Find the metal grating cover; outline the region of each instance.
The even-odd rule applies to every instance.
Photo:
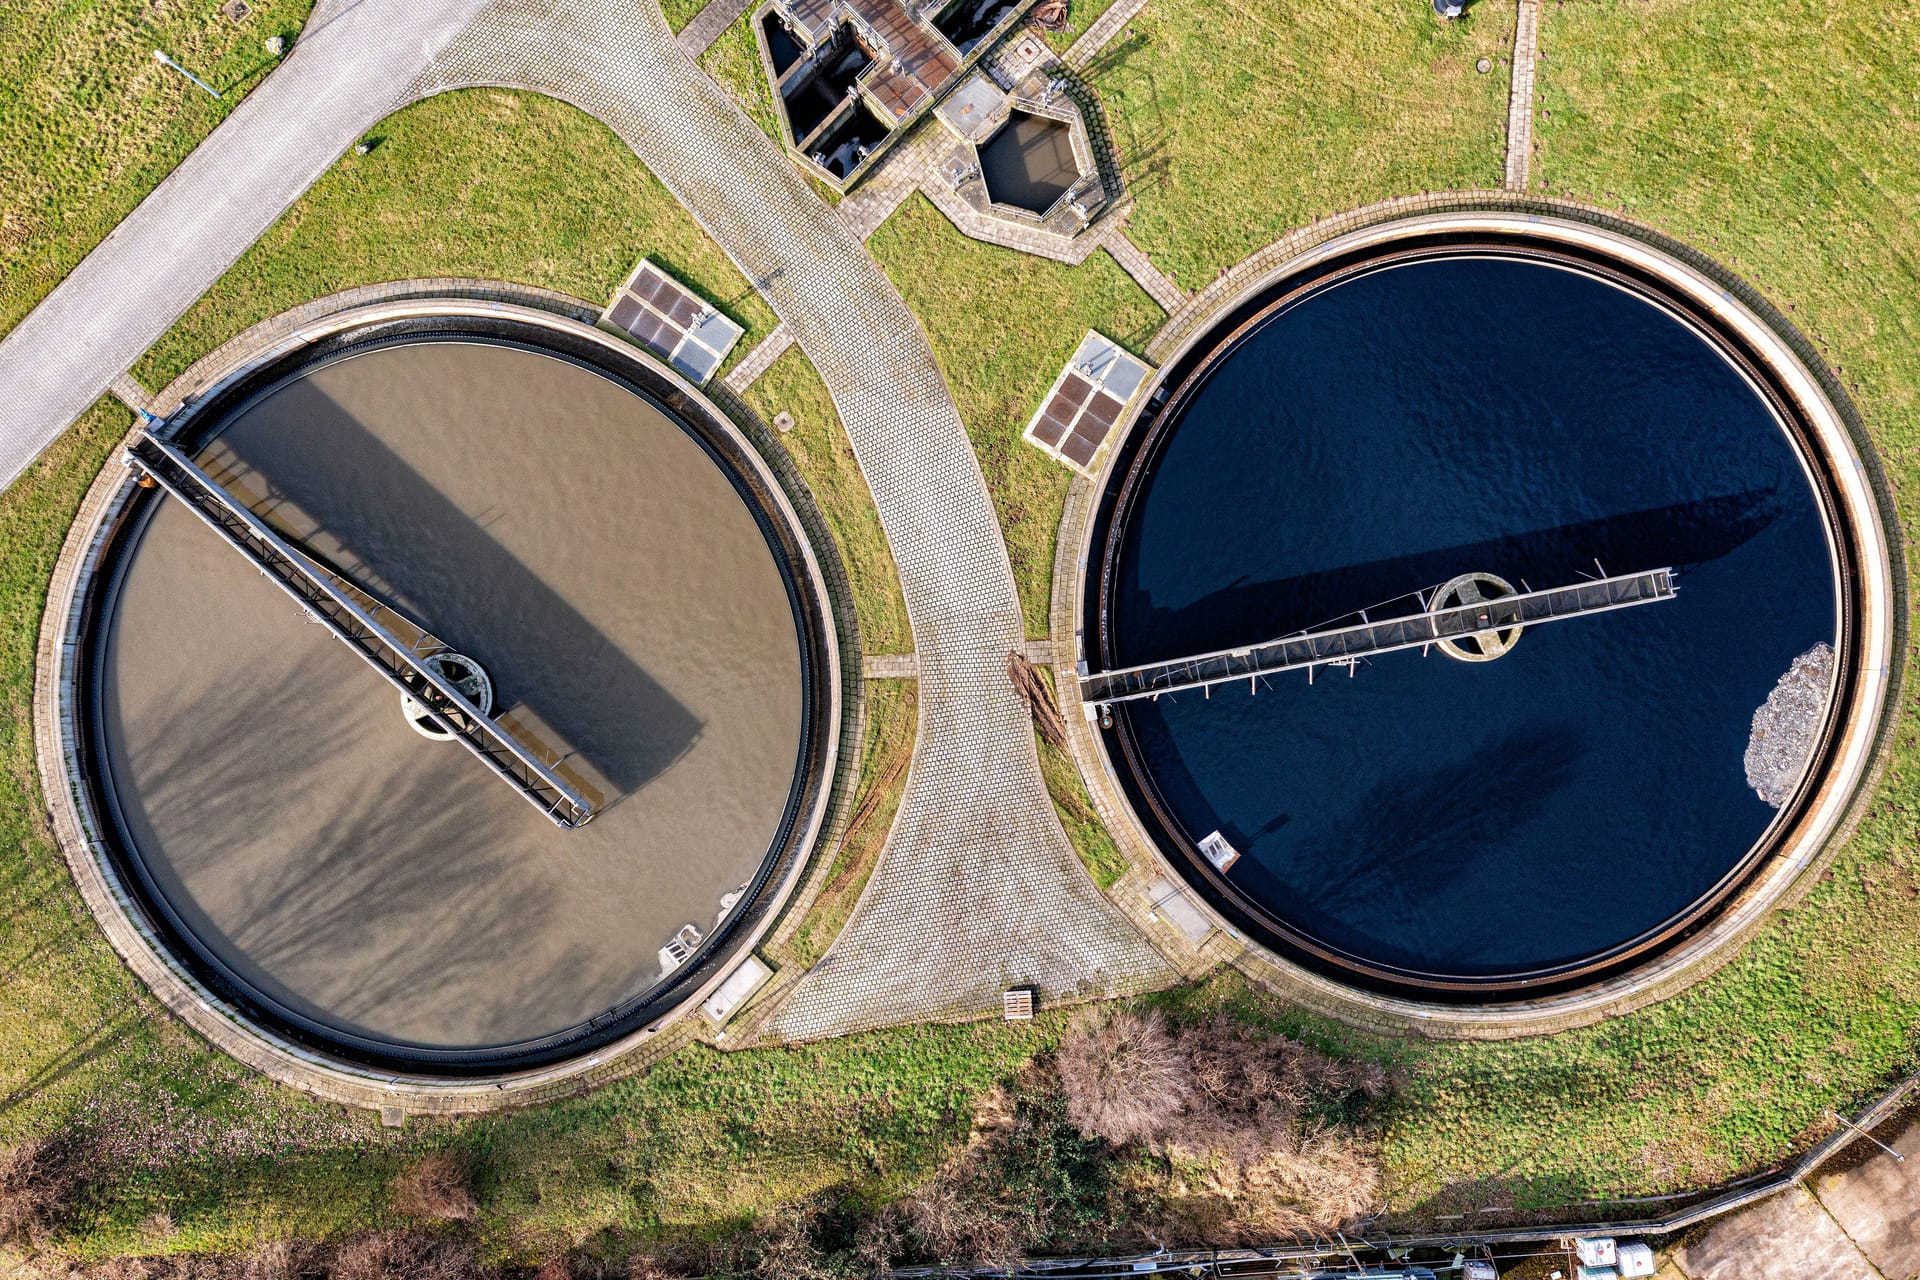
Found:
[[[1089,331],[1070,361],[1066,364],[1023,434],[1027,441],[1082,473],[1092,476],[1095,462],[1112,431],[1147,378],[1149,367],[1096,331]]]
[[[603,314],[601,321],[627,334],[700,386],[709,381],[743,333],[742,328],[647,260],[643,259]]]

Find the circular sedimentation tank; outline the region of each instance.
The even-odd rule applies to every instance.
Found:
[[[1734,904],[1781,891],[1833,831],[1870,766],[1891,659],[1891,573],[1867,474],[1824,392],[1716,286],[1654,252],[1483,219],[1471,232],[1424,224],[1371,231],[1253,288],[1177,355],[1113,455],[1092,527],[1082,606],[1087,666],[1107,672],[1614,576],[1674,569],[1673,597],[1299,671],[1105,705],[1098,738],[1138,830],[1229,926],[1294,966],[1398,1000],[1489,1004],[1556,997],[1608,983],[1708,936]],[[1789,783],[1755,777],[1753,758],[1792,755]],[[1758,737],[1797,732],[1790,749]],[[1789,703],[1806,723],[1780,728]]]
[[[126,475],[104,504],[76,591],[66,689],[76,793],[100,863],[160,959],[294,1056],[424,1078],[490,1076],[562,1065],[656,1025],[727,969],[761,931],[811,849],[830,784],[838,718],[833,631],[813,553],[771,475],[739,434],[683,382],[580,323],[498,308],[357,321],[239,368],[165,424],[164,433],[238,501],[331,573],[435,639],[437,669],[516,740],[533,744],[594,807],[591,821],[569,830],[546,816],[177,500]]]

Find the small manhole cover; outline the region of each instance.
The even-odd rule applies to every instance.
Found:
[[[795,420],[789,412],[782,411],[773,418],[773,425],[781,432],[790,432],[795,426]]]
[[[228,2],[220,6],[219,12],[235,23],[241,22],[251,14],[251,6],[244,0],[227,0]]]
[[[1482,74],[1486,74],[1490,72],[1492,65],[1491,59],[1486,57],[1481,57],[1478,61],[1476,65],[1478,72]]]

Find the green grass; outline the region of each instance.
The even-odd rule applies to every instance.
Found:
[[[1128,862],[1096,811],[1075,762],[1065,749],[1052,745],[1036,731],[1035,738],[1041,773],[1055,810],[1072,848],[1099,889],[1110,889],[1128,871]],[[1052,671],[1042,666],[1037,673],[1050,692],[1056,689]]]
[[[1006,538],[1028,636],[1041,639],[1048,634],[1054,545],[1072,472],[1019,438],[1038,402],[1090,327],[1138,352],[1165,319],[1164,313],[1103,249],[1075,268],[964,238],[924,197],[916,194],[873,235],[868,246],[921,322],[972,439]]]
[[[919,684],[913,680],[868,680],[865,685],[867,720],[859,778],[849,825],[830,868],[825,886],[792,938],[788,953],[793,962],[808,966],[817,961],[844,926],[878,862],[898,808],[917,737]]]
[[[1315,4],[1208,3],[1203,0],[1153,0],[1100,56],[1086,72],[1105,104],[1136,205],[1128,233],[1161,269],[1192,290],[1294,227],[1359,204],[1423,190],[1500,184],[1508,79],[1498,60],[1515,25],[1513,0],[1481,0],[1457,23],[1438,22],[1426,0],[1330,0]],[[1474,62],[1483,55],[1497,59],[1494,74],[1477,75]]]
[[[1103,890],[1111,888],[1126,872],[1128,864],[1093,807],[1082,779],[1070,756],[1062,749],[1048,743],[1036,734],[1036,743],[1042,774],[1057,814],[1075,852],[1096,884]]]
[[[670,28],[676,34],[682,31],[706,6],[709,0],[660,0],[660,6]]]
[[[700,57],[700,64],[736,101],[751,119],[775,142],[779,143],[779,124],[771,93],[759,56],[757,42],[752,26],[753,16],[750,12],[729,26]]]
[[[798,346],[782,354],[747,390],[745,398],[768,423],[783,410],[793,415],[795,426],[780,438],[807,482],[832,529],[848,571],[864,651],[876,654],[911,653],[913,640],[893,558],[865,480],[824,384]]]
[[[774,326],[771,311],[714,243],[640,161],[602,124],[571,106],[532,93],[472,90],[437,96],[394,113],[371,132],[380,143],[366,156],[346,155],[269,230],[136,366],[135,374],[157,389],[185,370],[192,361],[253,323],[320,295],[358,285],[412,277],[476,276],[541,286],[597,302],[605,300],[641,256],[650,256],[747,328],[735,359]]]
[[[1072,0],[1069,9],[1067,30],[1059,32],[1043,32],[1045,40],[1056,53],[1064,54],[1080,36],[1084,34],[1097,19],[1115,4],[1117,0]]]
[[[1838,366],[1887,466],[1908,544],[1920,526],[1920,227],[1912,213],[1920,204],[1920,13],[1858,0],[1797,0],[1760,8],[1736,0],[1554,6],[1543,11],[1535,174],[1549,191],[1586,197],[1649,221],[1729,263],[1785,309]],[[1474,1178],[1505,1178],[1521,1200],[1655,1192],[1711,1181],[1783,1158],[1820,1126],[1824,1107],[1844,1108],[1897,1072],[1913,1069],[1920,1005],[1920,888],[1914,852],[1919,767],[1911,674],[1889,773],[1856,836],[1803,906],[1778,916],[1726,971],[1675,1000],[1583,1032],[1542,1040],[1433,1051],[1416,1075],[1387,1147],[1406,1197]]]
[[[312,8],[312,0],[254,0],[252,16],[239,25],[217,15],[215,3],[78,3],[73,0],[8,0],[0,24],[0,334],[10,329],[231,111],[276,62],[262,47],[268,35],[296,33]],[[166,52],[223,93],[217,101],[154,60],[155,49]]]

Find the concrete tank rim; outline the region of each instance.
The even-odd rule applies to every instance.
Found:
[[[1809,342],[1754,289],[1717,262],[1649,227],[1589,206],[1493,192],[1464,192],[1385,201],[1328,219],[1257,251],[1171,317],[1152,346],[1159,365],[1116,431],[1100,470],[1063,519],[1054,588],[1054,617],[1072,619],[1071,639],[1056,643],[1056,672],[1077,766],[1136,867],[1169,878],[1201,911],[1215,932],[1195,942],[1153,926],[1156,914],[1147,894],[1123,880],[1110,894],[1187,970],[1207,961],[1231,963],[1268,989],[1343,1021],[1391,1032],[1485,1039],[1540,1034],[1583,1025],[1677,994],[1731,960],[1774,910],[1805,893],[1851,829],[1885,763],[1892,706],[1903,674],[1905,567],[1901,547],[1888,541],[1892,499],[1857,412],[1835,380],[1811,366]],[[1484,233],[1571,245],[1631,263],[1706,309],[1756,352],[1813,426],[1856,537],[1852,548],[1862,561],[1860,680],[1841,721],[1844,751],[1820,782],[1810,817],[1765,860],[1764,868],[1697,931],[1677,945],[1611,978],[1557,995],[1458,1004],[1389,994],[1328,977],[1250,939],[1195,892],[1120,792],[1104,738],[1091,730],[1078,705],[1074,665],[1084,654],[1081,621],[1097,570],[1095,513],[1114,478],[1115,463],[1170,371],[1212,337],[1225,317],[1282,282],[1330,260],[1419,236]]]
[[[161,406],[207,401],[237,381],[324,337],[411,320],[509,321],[595,345],[613,359],[639,363],[708,420],[703,426],[721,436],[791,545],[805,643],[815,650],[809,678],[819,686],[814,727],[804,735],[797,810],[788,837],[767,856],[787,863],[762,890],[758,914],[666,1011],[652,1022],[548,1064],[483,1073],[444,1074],[385,1069],[322,1051],[261,1024],[204,983],[172,953],[117,870],[84,799],[85,783],[77,774],[76,660],[92,576],[134,485],[111,456],[89,488],[56,561],[39,635],[34,704],[36,756],[54,835],[87,907],[124,963],[172,1012],[213,1046],[284,1084],[344,1105],[435,1112],[492,1110],[571,1093],[626,1074],[693,1036],[687,1020],[772,931],[817,854],[835,790],[845,696],[838,627],[818,552],[774,472],[742,430],[711,399],[663,363],[587,321],[594,309],[562,294],[489,282],[442,280],[362,287],[318,299],[254,325],[192,366],[155,400]]]

